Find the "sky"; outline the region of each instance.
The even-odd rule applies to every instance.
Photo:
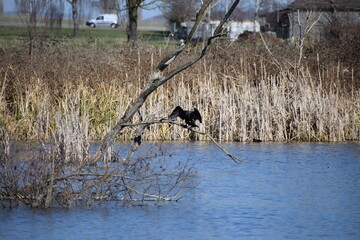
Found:
[[[14,0],[3,0],[4,10],[5,13],[11,13],[13,12]]]

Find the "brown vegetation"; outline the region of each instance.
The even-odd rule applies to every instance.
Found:
[[[330,54],[337,46],[326,45],[327,49],[319,45],[305,45],[304,58],[298,66],[298,50],[294,45],[274,39],[265,39],[265,44],[259,37],[240,42],[223,42],[214,46],[207,57],[198,64],[176,76],[150,96],[141,110],[142,116],[156,119],[166,117],[177,104],[189,109],[196,107],[201,111],[204,119],[200,129],[210,133],[218,139],[232,141],[247,141],[257,138],[267,141],[340,141],[358,139],[360,118],[359,63],[358,56],[350,52],[359,48],[359,40],[352,39],[351,48],[344,44],[343,50],[348,52],[334,55]],[[0,89],[0,111],[1,121],[7,128],[14,139],[35,139],[39,137],[49,138],[49,134],[62,122],[57,120],[59,115],[63,115],[70,111],[77,111],[86,132],[86,137],[91,140],[101,139],[126,109],[132,98],[138,94],[148,79],[157,62],[172,50],[167,48],[158,48],[146,45],[133,48],[124,45],[109,49],[98,48],[90,43],[76,46],[62,42],[42,43],[36,47],[36,52],[30,61],[24,47],[12,46],[2,50],[0,65],[1,82]],[[191,139],[188,131],[177,127],[171,130],[168,125],[152,125],[142,138],[149,140]],[[183,61],[190,59],[197,51],[197,46],[193,46],[195,51],[189,50]],[[118,139],[130,139],[131,135],[124,133]],[[207,137],[197,136],[203,140]]]
[[[105,89],[103,96],[107,104],[113,102],[107,98],[107,84],[95,82],[94,89],[89,89],[87,84],[83,82],[81,72],[79,78],[80,86],[70,81],[60,84],[60,91],[56,91],[57,85],[49,86],[48,82],[35,74],[35,80],[33,80],[33,72],[30,72],[30,85],[26,83],[27,78],[22,79],[22,86],[13,70],[15,81],[10,81],[10,95],[6,89],[8,68],[12,70],[12,66],[7,65],[2,86],[1,100],[6,102],[13,99],[15,104],[4,107],[4,114],[8,109],[21,121],[26,116],[30,116],[29,124],[34,124],[30,130],[36,134],[40,144],[28,159],[17,160],[9,155],[9,139],[6,127],[0,124],[0,204],[12,206],[20,202],[33,207],[42,207],[47,208],[55,205],[70,206],[81,202],[88,206],[94,206],[97,202],[124,201],[169,201],[179,199],[177,193],[183,189],[191,187],[188,183],[194,173],[187,163],[167,163],[158,155],[162,151],[157,151],[154,156],[148,154],[139,158],[134,158],[133,154],[141,143],[141,137],[146,128],[155,123],[166,123],[158,121],[130,124],[134,116],[138,112],[142,122],[142,115],[140,109],[150,95],[171,78],[199,61],[207,52],[214,39],[222,36],[223,24],[240,1],[236,0],[214,33],[216,35],[209,39],[199,55],[177,68],[162,76],[162,74],[180,53],[189,48],[189,42],[182,46],[160,61],[148,82],[137,95],[136,99],[130,100],[135,95],[129,95],[130,99],[127,109],[106,134],[97,152],[91,156],[88,152],[88,140],[89,126],[92,119],[98,120],[103,113],[103,109],[99,110],[100,115],[91,118],[90,112],[94,109],[99,108],[98,101],[88,105],[90,97],[98,94],[99,90]],[[117,135],[124,133],[124,129],[130,125],[138,127],[131,146],[126,158],[120,158],[113,155],[112,147]],[[211,0],[207,0],[199,11],[197,22],[198,24],[204,16]],[[209,134],[196,131],[200,134],[206,135],[212,140],[237,164],[240,160],[223,149]],[[31,51],[29,65],[31,70],[40,62]],[[47,50],[48,46],[41,45],[39,57],[53,56],[49,54],[42,55],[41,49]],[[54,72],[46,71],[44,76],[54,80]],[[90,74],[95,69],[96,63],[89,61],[91,67]],[[146,114],[147,121],[153,119],[152,114]],[[167,122],[194,131],[174,122]],[[70,66],[78,66],[72,60]],[[106,112],[106,120],[111,120]],[[115,85],[114,90],[121,90]]]
[[[66,116],[72,119],[60,119],[67,122],[67,127],[59,126],[55,131],[50,143],[45,143],[40,141],[40,145],[34,147],[29,156],[22,159],[11,157],[9,151],[9,142],[6,129],[0,126],[0,206],[12,208],[21,204],[35,208],[64,207],[70,207],[76,205],[92,208],[99,205],[104,206],[115,206],[120,202],[127,205],[140,204],[150,201],[156,203],[160,201],[177,201],[185,190],[194,187],[194,180],[195,172],[192,166],[187,162],[172,161],[170,154],[160,147],[156,147],[137,157],[132,157],[133,151],[130,151],[126,159],[110,149],[103,162],[94,163],[89,161],[88,146],[79,144],[87,142],[78,138],[84,138],[83,134],[76,135],[73,130],[77,129],[76,125],[80,122],[77,118],[78,113],[72,112]]]
[[[180,199],[178,193],[192,186],[194,171],[187,163],[168,161],[163,149],[138,157],[133,157],[142,140],[194,139],[211,140],[237,164],[241,160],[224,150],[214,139],[233,141],[247,141],[254,139],[265,141],[290,141],[295,140],[318,141],[339,141],[359,139],[360,101],[358,57],[355,53],[360,41],[353,37],[344,37],[340,34],[328,39],[327,45],[306,43],[306,38],[300,39],[297,45],[260,35],[252,35],[238,42],[223,41],[214,43],[214,39],[222,36],[223,24],[215,29],[215,35],[206,42],[191,46],[189,41],[177,49],[122,45],[114,48],[99,47],[92,42],[82,43],[35,39],[31,54],[26,54],[26,46],[14,44],[2,49],[0,56],[0,117],[0,203],[4,206],[13,206],[20,202],[33,207],[69,206],[79,204],[94,206],[100,203],[120,202],[168,201]],[[194,130],[175,122],[164,120],[176,105],[189,109],[196,107],[202,112],[203,120],[199,130]],[[28,159],[17,160],[10,156],[10,139],[38,139],[38,144]],[[129,152],[124,157],[113,151],[115,137],[119,140],[133,139]],[[94,155],[89,154],[89,140],[104,139]],[[204,15],[211,1],[208,0],[198,13],[198,24]],[[339,47],[343,49],[335,56],[328,53]],[[235,1],[224,21],[228,18],[239,1]],[[340,44],[339,39],[346,40],[352,47]],[[211,44],[212,52],[203,59]]]

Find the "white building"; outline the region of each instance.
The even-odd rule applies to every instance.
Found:
[[[258,22],[250,21],[232,21],[230,25],[229,26],[228,35],[230,39],[235,40],[237,39],[239,35],[247,31],[253,32],[255,28],[255,32],[260,32],[260,25]],[[213,36],[214,32],[216,28],[220,23],[220,20],[211,20],[213,21],[206,22],[202,22],[199,27],[197,32],[194,34],[193,39],[206,39],[212,36]],[[187,33],[190,33],[191,30],[195,23],[196,22],[192,21],[186,23],[187,27]]]

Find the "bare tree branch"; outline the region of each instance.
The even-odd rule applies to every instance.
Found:
[[[136,134],[133,140],[133,142],[131,148],[125,161],[125,164],[128,165],[133,155],[140,145],[142,140],[142,135],[145,130],[150,124],[145,124],[143,125],[139,125],[138,129],[137,130]]]
[[[209,133],[203,132],[196,130],[192,127],[187,126],[189,125],[179,123],[171,120],[163,120],[159,119],[161,120],[147,121],[149,122],[128,123],[125,123],[121,125],[124,127],[130,127],[139,126],[143,126],[142,130],[148,126],[155,124],[162,124],[166,123],[179,126],[195,133],[200,134],[206,136],[221,150],[227,155],[236,163],[238,164],[243,161],[239,158],[235,156],[230,153],[217,142]]]
[[[212,1],[213,0],[206,0],[203,4],[201,8],[198,11],[196,15],[195,23],[193,27],[188,35],[187,39],[187,43],[190,42],[193,36],[197,30],[199,26],[205,17],[210,8],[209,7]]]
[[[213,0],[207,0],[200,9],[197,15],[196,22],[194,26],[189,35],[189,37],[185,45],[182,46],[172,54],[163,59],[157,67],[155,71],[152,75],[149,82],[145,88],[134,101],[130,107],[127,110],[119,122],[108,132],[103,141],[100,147],[97,151],[93,156],[92,161],[97,162],[104,154],[107,148],[112,145],[116,137],[124,127],[124,124],[131,120],[135,113],[139,110],[146,100],[149,95],[160,86],[177,74],[184,70],[188,68],[200,60],[207,52],[209,47],[215,39],[219,38],[223,35],[224,27],[225,22],[227,21],[239,2],[239,0],[236,0],[217,28],[213,37],[209,38],[206,45],[203,49],[198,57],[191,61],[177,68],[170,72],[165,76],[161,77],[161,73],[173,62],[186,47],[189,47],[191,38],[192,37],[201,21],[204,19],[206,12],[212,1]]]

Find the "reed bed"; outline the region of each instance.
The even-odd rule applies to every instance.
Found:
[[[297,49],[286,43],[274,41],[266,48],[260,41],[248,42],[220,43],[214,47],[204,60],[178,75],[155,91],[147,100],[141,111],[142,119],[158,119],[166,117],[178,104],[185,109],[198,108],[203,115],[203,123],[199,125],[201,131],[206,131],[220,141],[251,141],[256,138],[265,141],[333,141],[359,140],[360,128],[360,110],[359,69],[334,59],[323,61],[319,54],[313,53],[299,65]],[[78,46],[61,43],[38,45],[32,60],[27,56],[25,47],[17,45],[2,49],[0,65],[0,124],[5,125],[13,139],[27,139],[48,138],[53,134],[61,134],[61,129],[72,128],[65,131],[75,133],[68,139],[63,139],[68,147],[78,135],[87,139],[77,139],[80,145],[68,150],[77,154],[86,154],[73,149],[88,149],[85,145],[88,140],[100,140],[122,115],[132,100],[141,90],[159,60],[172,49],[144,45],[134,48],[124,45],[104,49],[91,44]],[[207,140],[205,136],[196,136],[179,127],[163,124],[150,126],[144,136],[144,140]],[[179,62],[191,59],[199,49],[196,45],[181,58]],[[132,129],[128,129],[118,137],[118,141],[132,139]],[[139,121],[138,115],[133,121]]]

